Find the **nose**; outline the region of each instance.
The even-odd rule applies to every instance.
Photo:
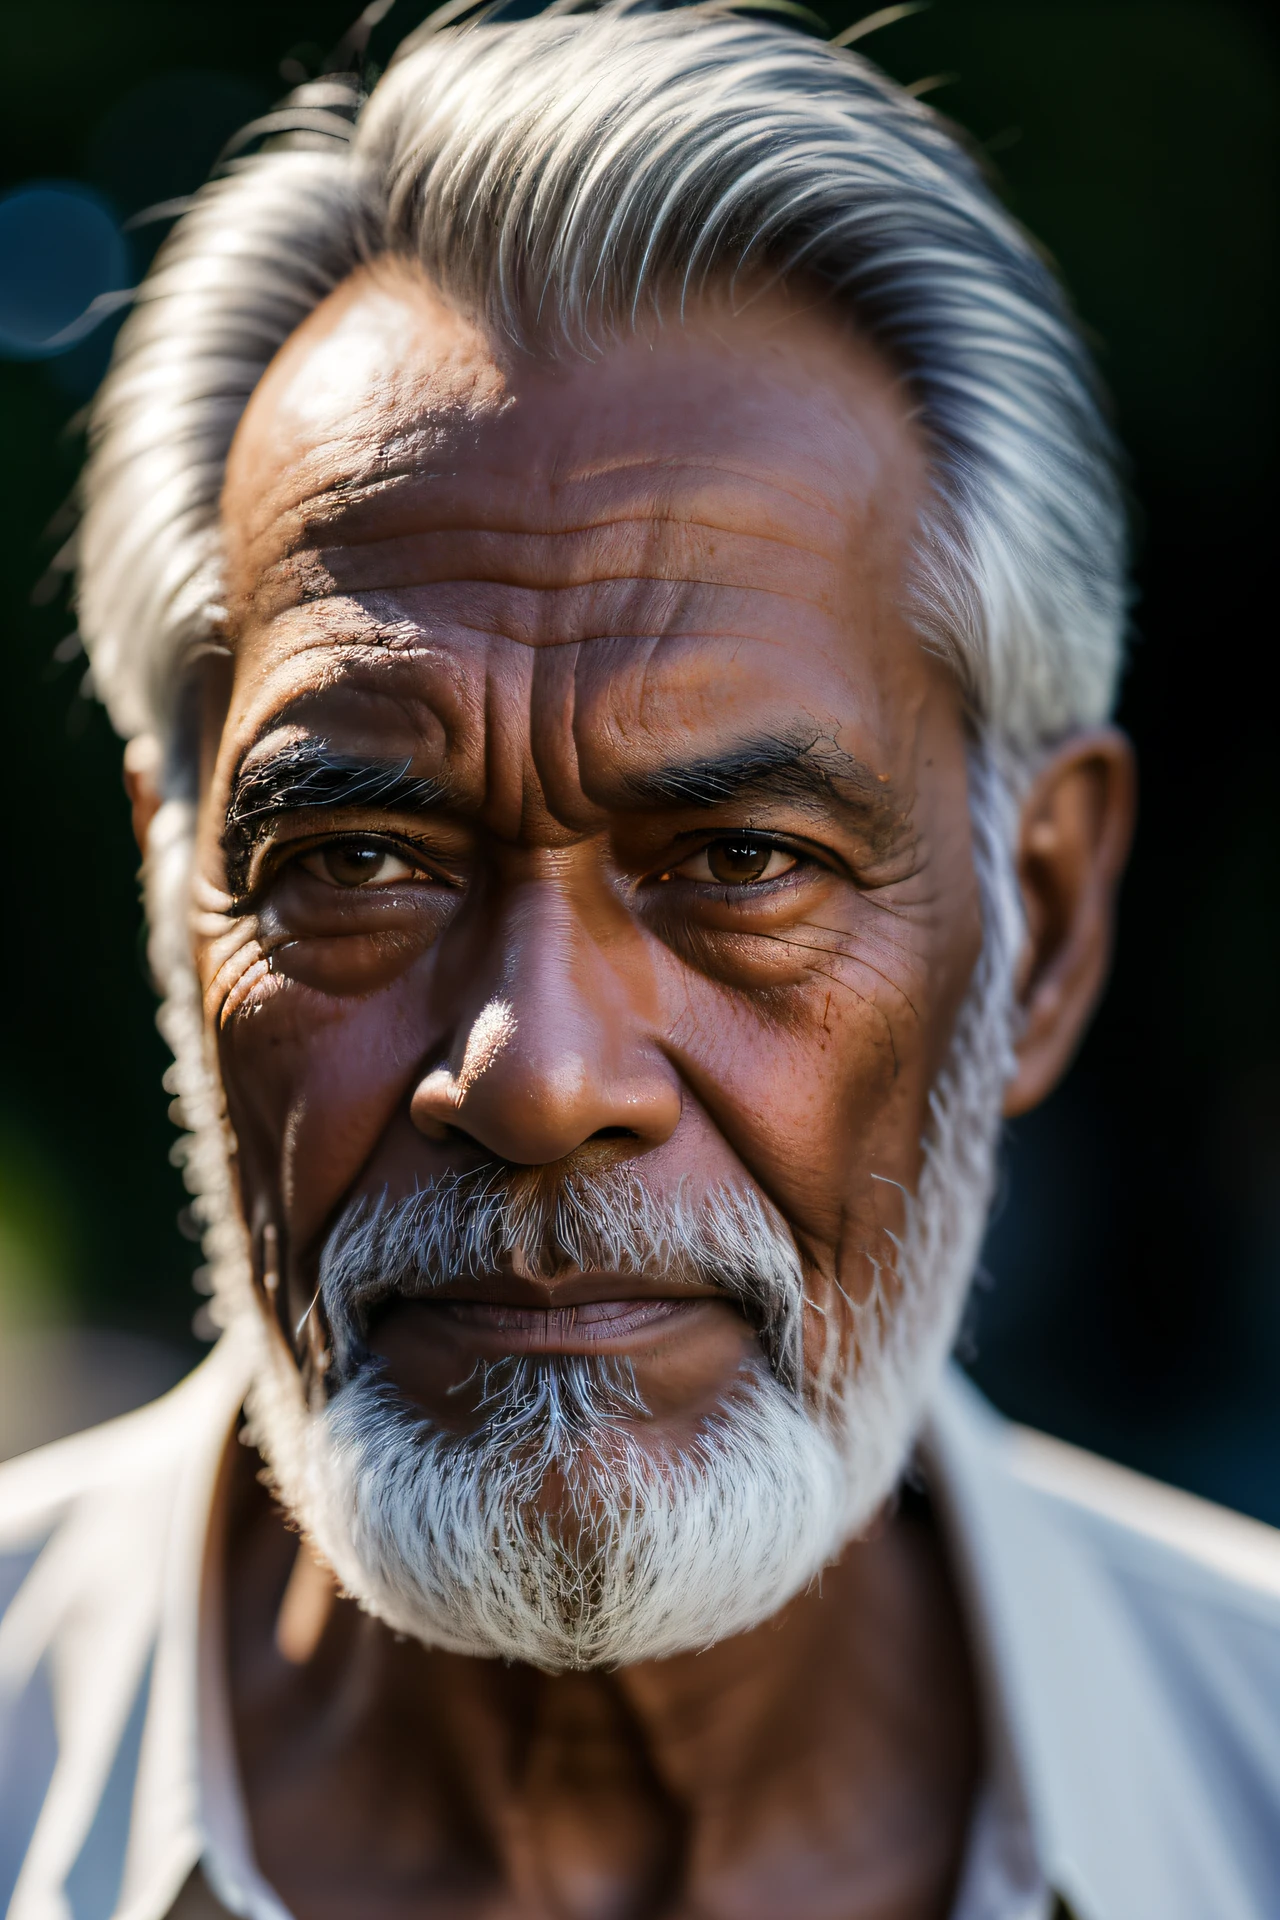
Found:
[[[642,1016],[648,967],[634,951],[606,953],[564,902],[543,898],[535,885],[506,917],[498,933],[492,988],[469,995],[472,1011],[459,1022],[449,1060],[427,1072],[412,1094],[410,1113],[419,1132],[438,1140],[462,1133],[497,1158],[520,1165],[552,1165],[594,1139],[630,1140],[634,1151],[645,1151],[669,1139],[681,1115],[680,1089],[673,1068],[657,1047]]]

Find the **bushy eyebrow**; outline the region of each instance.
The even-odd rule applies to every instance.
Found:
[[[624,785],[629,798],[649,805],[709,809],[737,800],[757,798],[783,800],[855,813],[877,844],[892,837],[902,824],[898,805],[886,782],[829,738],[807,731],[775,735],[760,735],[735,743],[719,755],[628,773]]]
[[[293,743],[239,771],[234,779],[222,836],[229,886],[238,896],[245,890],[252,852],[274,818],[282,814],[311,809],[328,811],[372,805],[388,811],[422,813],[438,809],[448,797],[444,783],[410,773],[411,761],[390,761],[337,753],[323,741],[310,740]]]
[[[890,847],[904,823],[891,790],[859,760],[824,736],[809,732],[756,736],[735,743],[718,755],[628,772],[621,785],[628,802],[649,807],[712,809],[736,800],[775,799],[852,814],[878,854]],[[361,806],[408,813],[430,813],[449,803],[453,796],[444,781],[411,773],[411,760],[393,761],[335,752],[323,739],[295,742],[236,772],[222,835],[229,887],[237,897],[245,894],[253,851],[278,816],[303,810],[334,811]]]

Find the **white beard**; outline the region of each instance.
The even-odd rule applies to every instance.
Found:
[[[854,1355],[804,1381],[798,1359],[805,1284],[793,1241],[772,1208],[714,1196],[697,1209],[638,1200],[635,1175],[602,1178],[571,1228],[551,1234],[560,1252],[588,1256],[603,1234],[608,1268],[652,1267],[653,1254],[732,1283],[764,1329],[759,1362],[744,1372],[690,1448],[664,1458],[636,1441],[645,1416],[627,1366],[586,1358],[509,1362],[491,1371],[480,1428],[463,1439],[437,1428],[395,1391],[359,1340],[357,1303],[399,1270],[427,1269],[525,1241],[518,1209],[493,1202],[481,1224],[452,1196],[456,1218],[443,1237],[422,1197],[339,1223],[322,1262],[322,1289],[334,1336],[336,1392],[311,1409],[292,1355],[268,1328],[251,1286],[247,1238],[232,1199],[225,1121],[186,947],[188,810],[170,802],[157,819],[148,871],[154,966],[169,990],[161,1023],[176,1057],[170,1080],[192,1132],[186,1172],[206,1221],[217,1317],[256,1342],[250,1425],[283,1501],[354,1599],[397,1631],[459,1652],[525,1661],[547,1670],[622,1665],[696,1649],[761,1623],[806,1586],[864,1529],[896,1486],[952,1345],[982,1237],[994,1175],[1003,1091],[1012,1065],[1012,974],[1022,924],[1011,858],[1013,812],[1008,787],[984,753],[973,753],[970,803],[986,938],[932,1102],[921,1176],[890,1264],[894,1282],[844,1310],[855,1339],[827,1340],[828,1352]],[[551,1468],[567,1491],[570,1514],[548,1518],[537,1497]]]

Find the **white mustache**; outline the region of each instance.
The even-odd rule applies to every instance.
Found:
[[[336,1385],[351,1377],[369,1358],[364,1344],[372,1311],[387,1300],[420,1297],[463,1279],[488,1277],[509,1268],[517,1256],[530,1278],[546,1281],[572,1271],[646,1275],[714,1289],[736,1302],[756,1328],[771,1369],[782,1384],[797,1392],[802,1376],[804,1283],[798,1251],[781,1215],[756,1192],[720,1187],[694,1198],[684,1185],[671,1195],[655,1195],[630,1168],[567,1174],[554,1183],[501,1167],[445,1176],[400,1201],[358,1199],[340,1217],[321,1255],[318,1298],[332,1333]]]

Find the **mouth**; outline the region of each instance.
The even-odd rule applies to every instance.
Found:
[[[615,1298],[564,1306],[540,1307],[476,1301],[413,1302],[435,1316],[442,1334],[491,1355],[625,1353],[638,1345],[653,1346],[707,1309],[709,1301],[699,1298]]]
[[[485,1359],[535,1355],[621,1354],[658,1347],[688,1331],[708,1314],[739,1313],[736,1305],[714,1290],[665,1285],[666,1291],[647,1291],[643,1275],[571,1274],[546,1283],[512,1275],[494,1276],[424,1295],[383,1300],[370,1315],[367,1340],[376,1351],[388,1341],[423,1340]]]
[[[443,1427],[459,1432],[471,1430],[482,1415],[485,1368],[509,1360],[589,1356],[630,1362],[648,1420],[662,1421],[674,1433],[689,1432],[761,1355],[759,1335],[737,1301],[721,1290],[657,1275],[574,1273],[545,1282],[510,1273],[477,1277],[419,1295],[397,1294],[369,1304],[365,1349],[383,1362],[393,1383]]]

